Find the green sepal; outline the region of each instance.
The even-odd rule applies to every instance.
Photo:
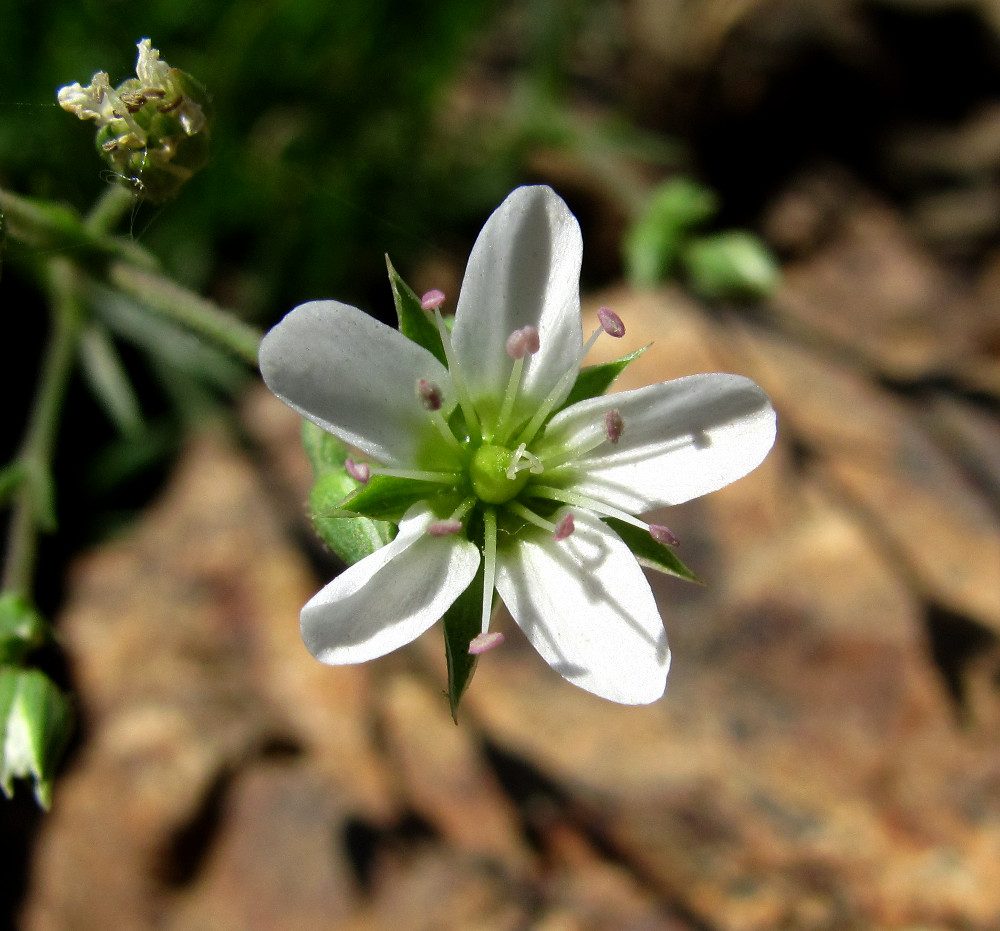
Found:
[[[646,346],[610,362],[598,364],[581,369],[569,394],[558,410],[564,409],[580,401],[586,400],[604,394],[630,362],[642,355],[650,347]]]
[[[421,307],[420,299],[412,289],[402,280],[386,254],[386,263],[398,320],[399,331],[409,339],[431,352],[443,365],[447,366],[447,359],[439,332],[430,314]]]
[[[379,549],[395,537],[397,529],[390,523],[365,516],[334,517],[329,515],[340,508],[343,501],[363,487],[347,473],[344,466],[348,451],[342,441],[308,421],[302,421],[302,442],[316,477],[309,500],[312,523],[317,533],[330,549],[348,565],[352,565]]]
[[[0,666],[17,665],[21,664],[29,654],[46,643],[49,639],[50,631],[45,621],[24,596],[16,591],[6,591],[0,595]]]
[[[459,704],[473,677],[478,657],[469,653],[469,644],[481,631],[484,570],[482,563],[471,584],[443,615],[443,626],[448,674],[448,694],[452,717],[456,724]]]
[[[373,475],[364,486],[356,486],[356,490],[336,506],[339,510],[351,512],[375,519],[392,521],[398,523],[413,504],[428,499],[428,483],[420,480],[381,475]]]
[[[646,530],[615,518],[605,517],[601,519],[623,540],[641,565],[692,582],[703,584],[702,580],[681,561],[672,547],[655,541]]]
[[[0,670],[0,788],[8,798],[13,796],[15,778],[29,778],[33,780],[35,797],[41,807],[48,809],[51,803],[52,788],[55,771],[71,732],[73,715],[69,700],[48,677],[38,670],[23,670],[7,667]]]

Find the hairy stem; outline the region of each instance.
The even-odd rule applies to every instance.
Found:
[[[116,262],[109,265],[107,277],[110,283],[124,292],[136,298],[153,311],[176,322],[212,343],[228,351],[252,367],[256,367],[258,349],[262,336],[261,332],[210,301],[196,295],[164,276],[121,262]]]
[[[51,471],[56,435],[78,343],[82,311],[77,289],[78,281],[75,266],[66,258],[54,258],[47,263],[47,281],[52,312],[51,330],[46,347],[32,409],[19,457],[25,476],[14,496],[3,575],[3,587],[29,595],[31,591],[39,529],[50,529],[53,522]]]

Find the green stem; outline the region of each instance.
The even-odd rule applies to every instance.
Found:
[[[29,595],[32,585],[39,529],[49,529],[53,521],[51,485],[52,460],[59,421],[77,348],[82,312],[77,290],[78,282],[76,269],[68,259],[56,258],[48,261],[48,283],[52,312],[52,329],[46,347],[35,397],[19,459],[26,474],[14,497],[3,575],[3,587]]]
[[[258,350],[262,335],[258,329],[240,320],[214,303],[198,296],[159,274],[141,269],[124,262],[114,262],[109,267],[107,277],[110,283],[124,292],[131,295],[155,312],[176,322],[243,360],[252,367],[256,368]]]

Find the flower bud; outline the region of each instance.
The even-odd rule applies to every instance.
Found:
[[[207,163],[209,102],[206,90],[192,77],[160,60],[148,37],[139,42],[136,75],[112,89],[107,72],[97,72],[87,87],[75,84],[60,88],[57,95],[60,106],[82,119],[93,119],[97,125],[95,144],[99,153],[118,176],[141,196],[157,203],[175,196],[184,182]]]
[[[49,808],[55,771],[71,731],[72,715],[68,698],[41,671],[4,668],[0,673],[0,787],[8,798],[12,797],[14,779],[29,778],[33,780],[36,799],[43,808]]]

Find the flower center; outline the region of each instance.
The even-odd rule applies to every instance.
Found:
[[[469,474],[473,489],[479,499],[489,504],[500,504],[508,502],[518,495],[527,483],[530,474],[528,470],[515,471],[512,467],[515,463],[515,452],[505,447],[491,444],[483,444],[474,452],[469,468]]]

